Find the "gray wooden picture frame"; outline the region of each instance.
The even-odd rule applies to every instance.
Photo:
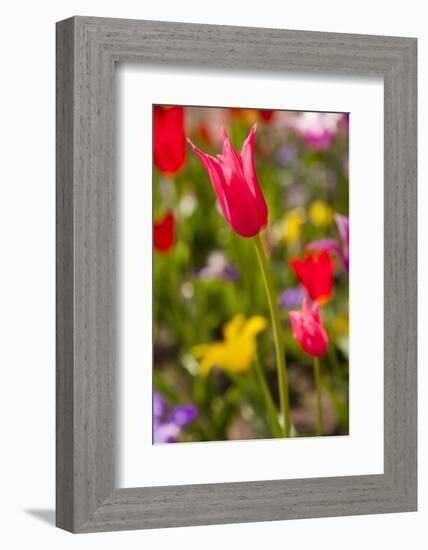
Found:
[[[57,23],[57,369],[56,526],[74,532],[83,532],[277,520],[346,515],[413,511],[417,509],[417,218],[417,41],[413,38],[358,35],[82,17],[74,17]],[[114,170],[114,71],[116,62],[126,62],[276,72],[290,71],[382,76],[384,86],[384,473],[377,475],[117,489],[114,484],[115,452],[114,408],[115,386],[115,193]]]

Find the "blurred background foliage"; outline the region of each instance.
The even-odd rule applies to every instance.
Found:
[[[181,129],[176,129],[179,151],[172,151],[174,166],[162,167],[162,159],[155,159],[153,170],[153,200],[155,227],[153,324],[154,330],[154,389],[171,408],[186,404],[196,405],[197,417],[167,441],[207,441],[271,437],[264,403],[254,369],[239,374],[213,369],[206,378],[200,375],[198,362],[191,353],[193,346],[222,339],[222,326],[237,314],[269,316],[267,299],[253,243],[233,232],[219,211],[209,177],[201,163],[183,141],[186,135],[203,151],[215,155],[221,151],[220,128],[225,127],[238,152],[254,122],[258,124],[255,148],[256,172],[269,209],[269,224],[263,236],[270,258],[270,265],[278,294],[298,286],[298,281],[288,262],[292,256],[303,257],[305,245],[319,239],[340,239],[334,220],[335,212],[348,216],[348,116],[343,114],[183,107],[176,122]],[[333,297],[322,308],[322,315],[329,337],[329,348],[322,360],[322,398],[325,435],[348,434],[348,274],[341,262],[336,259]],[[293,430],[296,436],[314,435],[315,423],[313,370],[310,357],[303,353],[291,334],[287,306],[281,309],[287,356]],[[278,405],[278,392],[273,341],[270,327],[257,336],[258,354],[274,399]],[[168,231],[163,243],[156,248],[156,223],[160,232]],[[298,294],[284,305],[300,308]],[[160,132],[162,123],[154,115],[155,132]],[[160,116],[169,107],[155,107]],[[168,229],[165,220],[168,214],[173,220]]]

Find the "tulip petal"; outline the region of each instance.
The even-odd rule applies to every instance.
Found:
[[[253,316],[246,322],[242,332],[243,337],[248,338],[254,338],[257,334],[266,329],[267,325],[268,325],[267,321],[264,317],[260,316]]]
[[[305,250],[312,251],[320,251],[325,250],[334,253],[338,258],[342,259],[342,252],[339,244],[336,240],[332,239],[324,239],[320,240],[314,241],[305,246]]]
[[[316,321],[320,323],[321,322],[320,311],[320,305],[319,303],[315,303],[313,307],[312,312],[313,317]]]
[[[232,143],[224,128],[222,126],[221,131],[221,138],[223,145],[222,154],[217,157],[222,160],[222,164],[228,166],[237,172],[242,179],[244,179],[244,172],[241,157],[237,153],[234,148]]]
[[[303,299],[302,306],[302,313],[305,318],[310,318],[311,314],[311,309],[307,298],[306,297]]]
[[[290,259],[290,264],[301,284],[304,286],[312,300],[324,303],[330,299],[333,291],[333,281],[334,261],[326,250],[323,250],[319,253],[312,252],[307,254],[303,260],[297,257]]]
[[[184,124],[184,108],[175,106],[168,108],[160,106],[154,106],[153,115],[154,132],[153,133],[153,152],[155,165],[163,172],[170,175],[173,175],[184,166],[186,151],[185,145]]]
[[[289,316],[291,323],[293,337],[298,341],[300,341],[302,337],[302,330],[300,321],[301,317],[301,314],[297,311],[291,311],[290,313],[289,311]]]
[[[243,168],[246,180],[251,191],[256,201],[258,208],[259,220],[262,227],[267,226],[268,213],[267,206],[257,178],[254,160],[254,153],[255,139],[257,127],[257,124],[254,124],[242,147],[241,156]]]
[[[335,219],[338,230],[342,243],[343,255],[343,259],[345,267],[349,272],[349,218],[345,216],[340,214],[336,214]]]
[[[320,308],[319,304],[315,304],[311,307],[305,298],[301,311],[293,311],[288,314],[291,322],[293,336],[298,342],[304,352],[314,357],[321,357],[326,353],[328,346],[328,336],[320,316]]]
[[[230,214],[228,220],[230,224],[237,233],[244,237],[252,237],[260,232],[261,226],[259,212],[257,204],[246,180],[240,177],[238,173],[229,166],[224,164],[222,158],[218,158],[222,170],[225,184],[223,188],[226,203]]]
[[[192,348],[193,355],[200,360],[200,372],[201,376],[206,376],[215,365],[225,371],[236,373],[241,373],[249,370],[256,356],[256,335],[267,327],[267,321],[264,317],[258,316],[254,316],[246,320],[242,314],[238,314],[223,326],[224,341],[199,345]]]
[[[214,366],[223,366],[225,362],[224,358],[225,356],[225,345],[221,342],[214,342],[210,344],[203,344],[196,346],[192,348],[192,354],[197,358],[201,359],[200,366],[200,372],[201,376],[206,377]]]
[[[251,182],[252,192],[256,198],[256,190],[253,186],[254,180],[258,180],[255,172],[254,155],[255,139],[257,128],[257,124],[254,124],[249,134],[245,140],[242,147],[241,154],[242,163],[243,165],[245,174]]]
[[[174,246],[175,242],[175,219],[173,213],[170,211],[168,211],[161,220],[155,221],[153,227],[153,242],[155,250],[160,253],[166,253],[170,251]]]
[[[201,358],[209,352],[213,344],[213,343],[209,344],[200,344],[192,347],[191,351],[193,356],[197,359]]]
[[[224,129],[222,129],[221,136],[223,140],[223,152],[215,158],[202,152],[188,139],[189,144],[208,172],[218,199],[222,211],[226,219],[236,233],[247,238],[256,236],[267,224],[267,207],[256,177],[254,166],[253,152],[256,126],[254,126],[243,147],[243,156],[238,156]]]
[[[241,331],[245,323],[245,317],[241,314],[236,314],[230,321],[224,325],[223,330],[223,334],[225,341],[232,341],[237,338],[238,338]]]
[[[188,143],[207,171],[213,186],[218,201],[221,209],[227,221],[230,223],[230,214],[224,192],[224,177],[223,172],[219,166],[218,160],[210,155],[202,152],[193,144],[189,138],[187,138]]]

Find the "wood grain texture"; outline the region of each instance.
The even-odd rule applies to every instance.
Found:
[[[56,294],[56,479],[56,517],[57,525],[65,529],[72,530],[74,525],[74,439],[73,435],[74,401],[74,351],[73,347],[74,321],[73,301],[74,289],[73,269],[74,263],[74,246],[73,237],[74,215],[73,207],[74,199],[74,138],[74,23],[58,25],[56,40],[56,58],[57,62],[56,85],[57,100],[56,119]]]
[[[417,270],[416,235],[416,39],[405,38],[127,20],[76,17],[57,23],[57,525],[72,532],[84,532],[287,519],[296,518],[409,511],[416,510],[417,495],[416,350],[416,274]],[[277,72],[291,71],[383,76],[385,94],[385,211],[384,332],[385,336],[384,431],[385,466],[383,475],[123,489],[114,489],[115,429],[114,415],[115,319],[115,207],[113,105],[115,62],[191,66],[221,70]]]

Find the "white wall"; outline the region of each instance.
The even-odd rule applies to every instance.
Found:
[[[0,540],[4,549],[32,546],[46,550],[57,548],[201,548],[230,548],[234,543],[252,550],[263,546],[339,549],[345,547],[349,550],[381,544],[391,550],[408,546],[416,549],[425,547],[423,542],[409,541],[418,537],[426,541],[427,503],[428,489],[426,469],[420,468],[420,512],[411,514],[308,520],[271,523],[73,536],[52,527],[54,496],[54,32],[54,21],[76,14],[329,31],[418,36],[419,40],[419,97],[420,151],[427,150],[428,94],[427,68],[428,58],[428,30],[421,0],[407,0],[406,4],[381,1],[308,0],[294,3],[268,0],[258,3],[225,0],[141,2],[104,0],[34,1],[15,1],[3,4],[0,33],[1,46],[0,127],[1,145],[0,182],[2,194],[0,202],[1,276],[0,293],[1,330],[0,443],[1,479],[0,506],[1,527]],[[420,465],[428,462],[426,424],[428,408],[424,397],[427,390],[427,351],[420,347]],[[426,215],[420,226],[420,265],[422,282],[428,277],[424,234]],[[424,186],[428,173],[426,158],[420,153],[420,197],[422,210],[427,203],[427,192]],[[421,335],[427,331],[427,318],[421,307]],[[426,288],[421,286],[419,296],[426,303]]]

